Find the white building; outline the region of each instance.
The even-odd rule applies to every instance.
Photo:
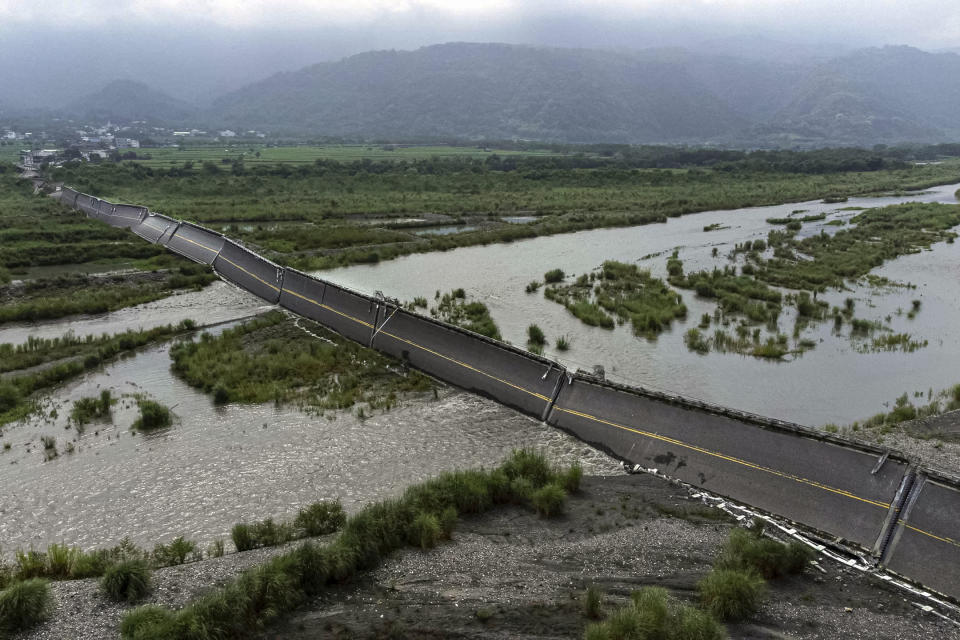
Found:
[[[227,129],[229,130],[224,130],[219,132],[219,136],[222,137],[234,137],[237,135],[234,131]]]

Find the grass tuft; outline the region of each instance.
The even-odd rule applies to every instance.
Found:
[[[748,618],[758,611],[766,586],[762,577],[753,571],[736,569],[714,569],[702,580],[698,583],[698,589],[704,607],[719,619],[726,621],[740,621]]]
[[[108,597],[114,601],[132,603],[142,599],[150,590],[150,571],[146,563],[138,560],[119,562],[107,569],[101,581],[101,588]]]
[[[26,630],[38,624],[49,616],[53,605],[48,582],[42,579],[35,578],[15,583],[0,593],[0,633],[13,634]]]
[[[603,593],[596,585],[591,585],[586,589],[581,598],[581,602],[584,615],[588,618],[596,620],[602,617],[603,613],[602,609],[603,601]]]

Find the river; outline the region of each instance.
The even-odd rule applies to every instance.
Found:
[[[809,425],[844,424],[873,415],[903,392],[939,390],[960,381],[960,286],[960,243],[935,245],[934,250],[899,258],[874,271],[878,275],[917,285],[915,290],[852,286],[849,291],[831,291],[824,298],[838,306],[849,296],[856,300],[858,318],[882,320],[894,330],[929,340],[929,347],[910,353],[857,353],[850,340],[847,326],[840,337],[832,333],[832,321],[806,331],[801,336],[818,342],[816,348],[791,362],[766,361],[730,353],[695,354],[685,347],[682,335],[714,306],[689,292],[682,292],[689,311],[686,321],[676,322],[654,342],[634,336],[628,325],[609,330],[584,325],[559,305],[544,298],[541,292],[525,294],[526,283],[542,278],[545,271],[558,266],[569,275],[588,273],[608,259],[637,263],[657,276],[666,277],[666,255],[678,248],[687,272],[729,264],[724,256],[736,242],[765,238],[772,227],[764,220],[804,209],[807,215],[827,213],[826,221],[806,224],[804,233],[836,230],[825,222],[855,215],[848,207],[875,207],[911,201],[956,203],[955,192],[960,185],[952,184],[901,197],[852,198],[844,204],[827,204],[817,201],[700,213],[640,227],[592,230],[494,245],[461,248],[445,252],[411,255],[375,265],[359,265],[318,273],[324,278],[369,294],[379,290],[405,301],[421,296],[433,301],[435,293],[463,287],[471,298],[485,302],[507,341],[523,346],[528,325],[535,322],[544,330],[551,344],[558,335],[570,336],[573,348],[563,354],[548,347],[544,353],[572,368],[603,365],[610,380],[672,392],[739,409]],[[896,310],[909,311],[913,298],[922,300],[922,310],[912,321]],[[791,334],[794,316],[786,309],[780,320],[781,331]],[[705,233],[704,226],[715,224],[725,228]],[[715,246],[720,256],[711,256]]]

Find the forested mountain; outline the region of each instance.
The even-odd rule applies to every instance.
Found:
[[[448,44],[423,48],[412,52],[382,51],[357,55],[338,62],[314,65],[300,71],[276,75],[216,101],[213,115],[235,126],[304,128],[335,136],[452,136],[496,138],[526,138],[575,141],[650,142],[708,138],[745,126],[749,122],[689,75],[682,65],[668,59],[651,59],[611,52],[568,49],[551,49],[491,44]]]
[[[904,46],[863,49],[837,57],[785,59],[781,57],[715,55],[676,48],[617,51],[545,48],[496,44],[449,43],[408,51],[374,51],[275,75],[222,97],[204,112],[139,83],[120,80],[68,107],[69,114],[121,121],[137,120],[184,125],[190,124],[361,139],[462,138],[491,139],[513,138],[571,142],[666,143],[718,143],[735,146],[831,146],[905,142],[940,142],[960,139],[960,55],[948,52],[935,54]]]
[[[679,49],[656,49],[634,52],[539,48],[509,45],[452,43],[407,52],[387,51],[371,52],[274,76],[219,99],[210,113],[211,119],[239,127],[285,128],[335,136],[525,138],[579,142],[723,142],[747,145],[817,145],[954,140],[960,133],[960,56],[952,53],[931,54],[905,46],[861,50],[820,63],[805,58],[793,62],[694,53]]]
[[[117,122],[125,122],[141,120],[157,123],[182,123],[196,115],[197,109],[191,105],[151,88],[144,83],[128,80],[117,80],[97,91],[77,100],[66,107],[67,112],[87,119],[110,120]]]
[[[960,134],[960,55],[952,53],[931,54],[913,48],[900,46],[864,49],[817,66],[792,90],[791,100],[766,123],[767,133],[779,132],[842,143],[861,143],[896,141],[933,141],[956,140]]]

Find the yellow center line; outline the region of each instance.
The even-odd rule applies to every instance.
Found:
[[[889,510],[890,504],[860,497],[850,492],[825,485],[821,483],[750,462],[741,459],[716,452],[665,436],[628,427],[602,419],[592,415],[556,406],[557,410],[653,439],[658,440],[741,465],[753,469],[788,479],[875,506]]]
[[[181,235],[177,235],[173,238],[186,241],[196,245],[213,253],[218,253],[218,251],[201,243],[197,242],[186,237]]]
[[[898,523],[906,528],[937,540],[960,548],[960,542],[947,537],[942,537],[910,525],[905,521],[899,518]]]
[[[380,334],[390,337],[398,341],[403,342],[431,354],[475,372],[479,374],[542,400],[547,402],[551,399],[541,394],[532,391],[483,371],[473,366],[450,357],[411,341],[382,330]],[[372,324],[346,314],[314,300],[285,288],[284,292],[289,293],[306,301],[370,328],[374,328]]]
[[[397,336],[385,331],[381,331],[382,334],[420,349],[448,361],[468,369],[496,381],[540,399],[549,402],[550,398],[541,394],[532,391],[490,374],[470,365],[425,347],[414,342]]]
[[[332,308],[313,299],[295,292],[286,288],[282,292],[293,295],[322,308],[332,312],[369,328],[373,328],[373,325],[369,323]]]
[[[279,287],[266,281],[237,264],[220,254],[217,259],[222,259],[236,268],[278,292],[280,291]]]

